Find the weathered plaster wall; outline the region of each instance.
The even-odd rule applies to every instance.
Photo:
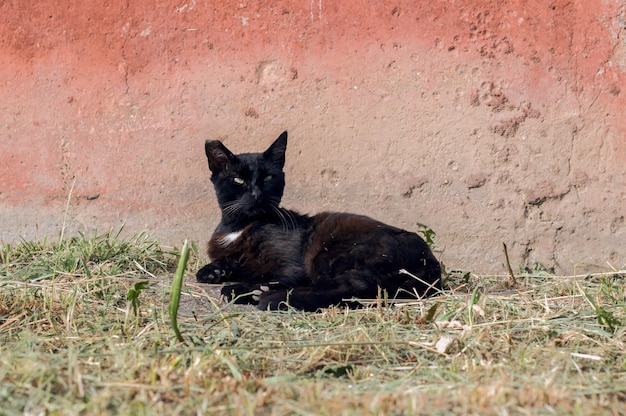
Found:
[[[179,244],[184,237],[204,242],[219,218],[202,149],[205,138],[221,138],[234,152],[262,150],[284,129],[290,132],[287,167],[288,181],[284,205],[307,212],[325,209],[357,211],[415,231],[419,222],[434,228],[445,265],[483,272],[503,271],[502,241],[508,244],[514,266],[539,262],[562,273],[626,264],[625,186],[626,162],[626,5],[618,0],[490,1],[288,1],[84,1],[61,5],[49,0],[27,5],[16,0],[0,2],[0,239],[7,241],[57,234],[64,223],[64,208],[70,194],[67,230],[116,228],[125,221],[127,231],[149,230],[166,243]]]

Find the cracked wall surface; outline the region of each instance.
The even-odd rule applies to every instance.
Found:
[[[341,210],[363,213],[416,232],[424,223],[437,232],[438,255],[447,266],[485,273],[505,271],[501,244],[506,242],[514,268],[543,268],[564,274],[623,267],[626,262],[625,187],[626,163],[626,6],[623,2],[590,0],[529,3],[523,0],[434,2],[388,1],[299,2],[282,0],[250,2],[142,1],[86,2],[59,6],[56,1],[44,0],[31,4],[0,2],[0,189],[1,241],[57,235],[64,226],[66,233],[124,227],[127,233],[146,230],[168,244],[179,244],[185,237],[204,244],[219,218],[202,149],[205,138],[220,138],[235,152],[263,150],[283,129],[290,132],[284,205],[305,212]]]

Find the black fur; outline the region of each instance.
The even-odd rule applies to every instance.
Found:
[[[390,298],[426,296],[434,294],[440,289],[441,270],[438,262],[425,242],[416,234],[387,225],[367,217],[353,214],[323,212],[312,217],[279,207],[285,184],[283,169],[287,142],[287,132],[283,132],[265,152],[234,155],[219,141],[206,141],[205,146],[211,177],[222,213],[222,219],[208,243],[208,252],[211,262],[197,272],[197,281],[209,283],[236,282],[223,287],[222,294],[238,303],[253,303],[260,309],[282,309],[288,304],[295,308],[311,311],[332,305],[356,305],[351,298],[375,298],[381,289],[386,290]],[[401,273],[402,268],[418,278]]]

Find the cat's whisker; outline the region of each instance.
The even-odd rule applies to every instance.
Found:
[[[288,230],[294,230],[298,228],[297,222],[295,218],[293,213],[288,210],[283,209],[279,207],[280,202],[280,198],[270,198],[270,205],[275,213],[277,214],[283,226],[283,229]]]
[[[277,215],[281,223],[283,230],[288,230],[287,224],[284,218],[284,215],[282,214],[280,209],[274,205],[270,205],[272,209]]]
[[[294,214],[288,210],[282,209],[279,208],[281,212],[282,212],[284,217],[289,220],[291,227],[292,230],[295,230],[297,227],[297,223],[295,219]]]
[[[290,220],[292,227],[293,230],[297,229],[297,222],[293,213],[290,212],[285,210],[285,212]]]
[[[241,204],[237,201],[236,201],[229,203],[225,204],[222,208],[222,211],[223,215],[228,216],[235,215],[242,209]]]

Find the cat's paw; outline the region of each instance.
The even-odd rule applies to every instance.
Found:
[[[284,310],[288,309],[288,303],[287,305],[288,295],[288,291],[283,289],[279,290],[272,290],[268,287],[266,288],[269,290],[262,291],[258,296],[258,303],[256,307],[260,310]],[[262,285],[261,289],[264,287]]]
[[[196,275],[197,281],[203,283],[220,283],[224,281],[228,274],[228,271],[221,268],[216,265],[217,264],[210,263],[199,269]]]
[[[221,296],[228,301],[232,301],[238,304],[255,304],[258,302],[254,298],[254,293],[256,286],[251,286],[247,284],[241,283],[225,285],[221,290]]]
[[[221,291],[222,297],[229,301],[239,304],[249,304],[256,305],[260,309],[269,309],[274,310],[279,309],[279,303],[286,301],[287,291],[280,289],[279,285],[269,283],[263,284],[254,284],[238,283],[224,286]],[[285,309],[287,305],[282,305],[281,309]]]
[[[270,291],[270,287],[267,285],[260,285],[259,288],[252,291],[252,299],[257,302],[259,302],[262,296],[266,293]]]

